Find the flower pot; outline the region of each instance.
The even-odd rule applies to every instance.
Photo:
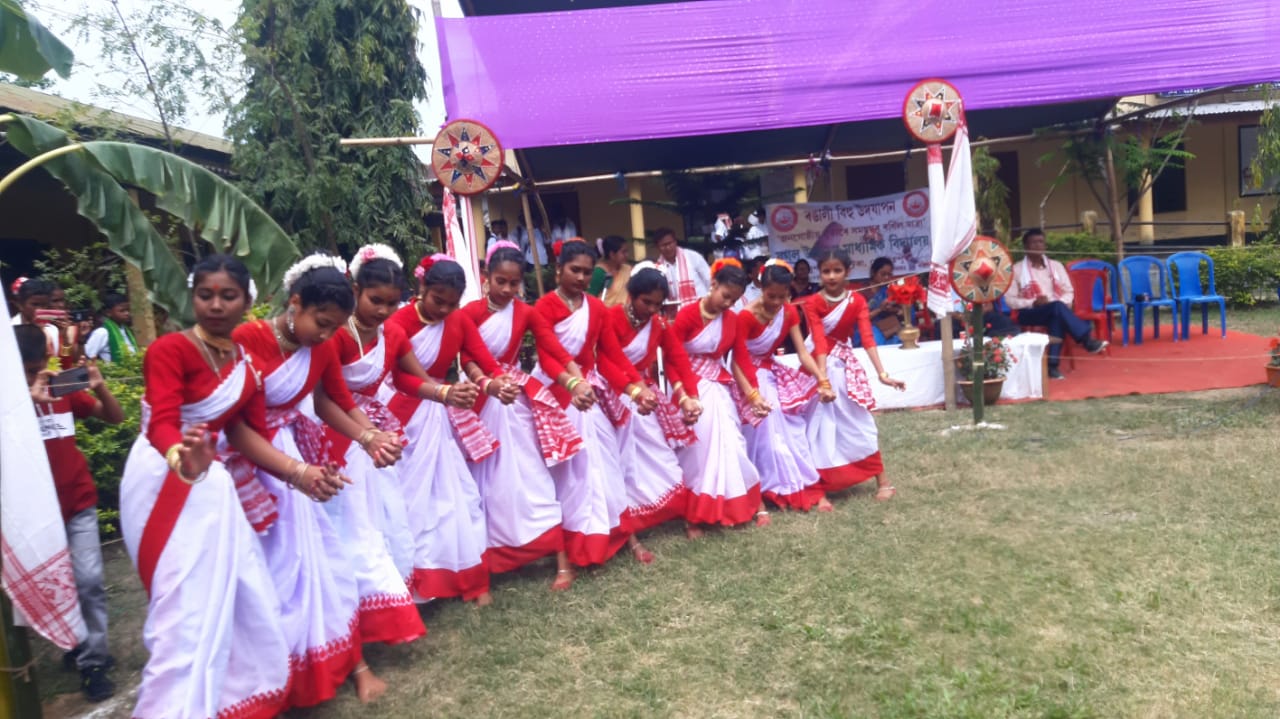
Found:
[[[901,349],[919,349],[917,342],[920,335],[920,329],[914,325],[906,324],[899,330],[898,335],[901,341]]]
[[[1267,385],[1274,387],[1280,387],[1280,366],[1268,365],[1265,367],[1267,379]]]
[[[1001,378],[986,379],[983,384],[983,393],[984,405],[991,405],[996,404],[999,400],[1005,378]],[[968,380],[958,380],[963,395],[971,405],[973,401],[973,389],[975,382]]]

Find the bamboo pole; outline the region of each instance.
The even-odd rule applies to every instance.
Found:
[[[973,328],[971,356],[972,403],[974,425],[982,424],[984,418],[985,402],[984,394],[985,388],[985,356],[983,310],[981,303],[975,303],[971,311],[970,322]]]
[[[545,294],[539,247],[532,221],[528,192],[523,192],[521,196],[522,207],[528,241],[533,252],[535,281],[539,297]]]
[[[0,672],[0,719],[41,719],[42,709],[36,684],[35,669],[22,672],[8,671]],[[32,658],[26,631],[14,626],[12,606],[6,594],[0,591],[0,615],[2,615],[0,645],[0,665],[11,670],[29,665]]]

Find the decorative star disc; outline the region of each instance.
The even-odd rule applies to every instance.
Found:
[[[963,101],[955,87],[946,81],[938,79],[927,79],[917,84],[906,95],[903,108],[903,121],[909,133],[919,141],[929,144],[946,142],[954,133],[963,116]]]
[[[992,302],[1004,295],[1013,281],[1013,261],[1007,249],[995,238],[978,236],[950,264],[950,274],[952,287],[963,300],[975,304]]]
[[[461,119],[446,124],[437,135],[432,146],[431,167],[438,180],[453,192],[462,195],[473,195],[483,192],[496,182],[502,172],[504,152],[495,134],[483,124],[475,120]]]

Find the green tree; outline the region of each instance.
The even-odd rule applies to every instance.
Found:
[[[51,69],[64,78],[69,77],[74,58],[72,51],[24,9],[19,0],[0,0],[0,72],[10,73],[28,81],[37,82]]]
[[[1255,187],[1261,188],[1266,184],[1276,192],[1276,178],[1280,178],[1280,103],[1272,99],[1266,105],[1259,124],[1257,153],[1250,164],[1250,178]],[[1272,242],[1280,242],[1280,203],[1271,210],[1267,222],[1267,228],[1264,233],[1265,237]],[[1258,213],[1262,211],[1259,204]]]
[[[412,103],[425,97],[425,72],[417,58],[417,12],[403,0],[244,0],[240,19],[248,77],[245,95],[233,108],[227,130],[236,147],[233,163],[245,190],[306,248],[349,251],[370,240],[390,242],[408,257],[417,257],[426,247],[423,214],[428,202],[421,163],[407,147],[340,150],[340,138],[417,135],[420,123]]]

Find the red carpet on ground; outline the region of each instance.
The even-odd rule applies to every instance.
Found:
[[[1155,340],[1150,326],[1144,327],[1144,343],[1121,346],[1119,328],[1113,334],[1115,341],[1109,347],[1110,354],[1088,355],[1079,345],[1071,348],[1075,361],[1074,370],[1069,359],[1064,357],[1060,365],[1066,379],[1048,381],[1047,392],[1049,400],[1072,400],[1138,394],[1156,394],[1242,387],[1266,382],[1265,366],[1269,357],[1268,338],[1229,330],[1223,339],[1221,330],[1211,324],[1209,334],[1201,335],[1199,322],[1193,322],[1189,340],[1174,342],[1171,328],[1165,323],[1161,328],[1161,337]]]

